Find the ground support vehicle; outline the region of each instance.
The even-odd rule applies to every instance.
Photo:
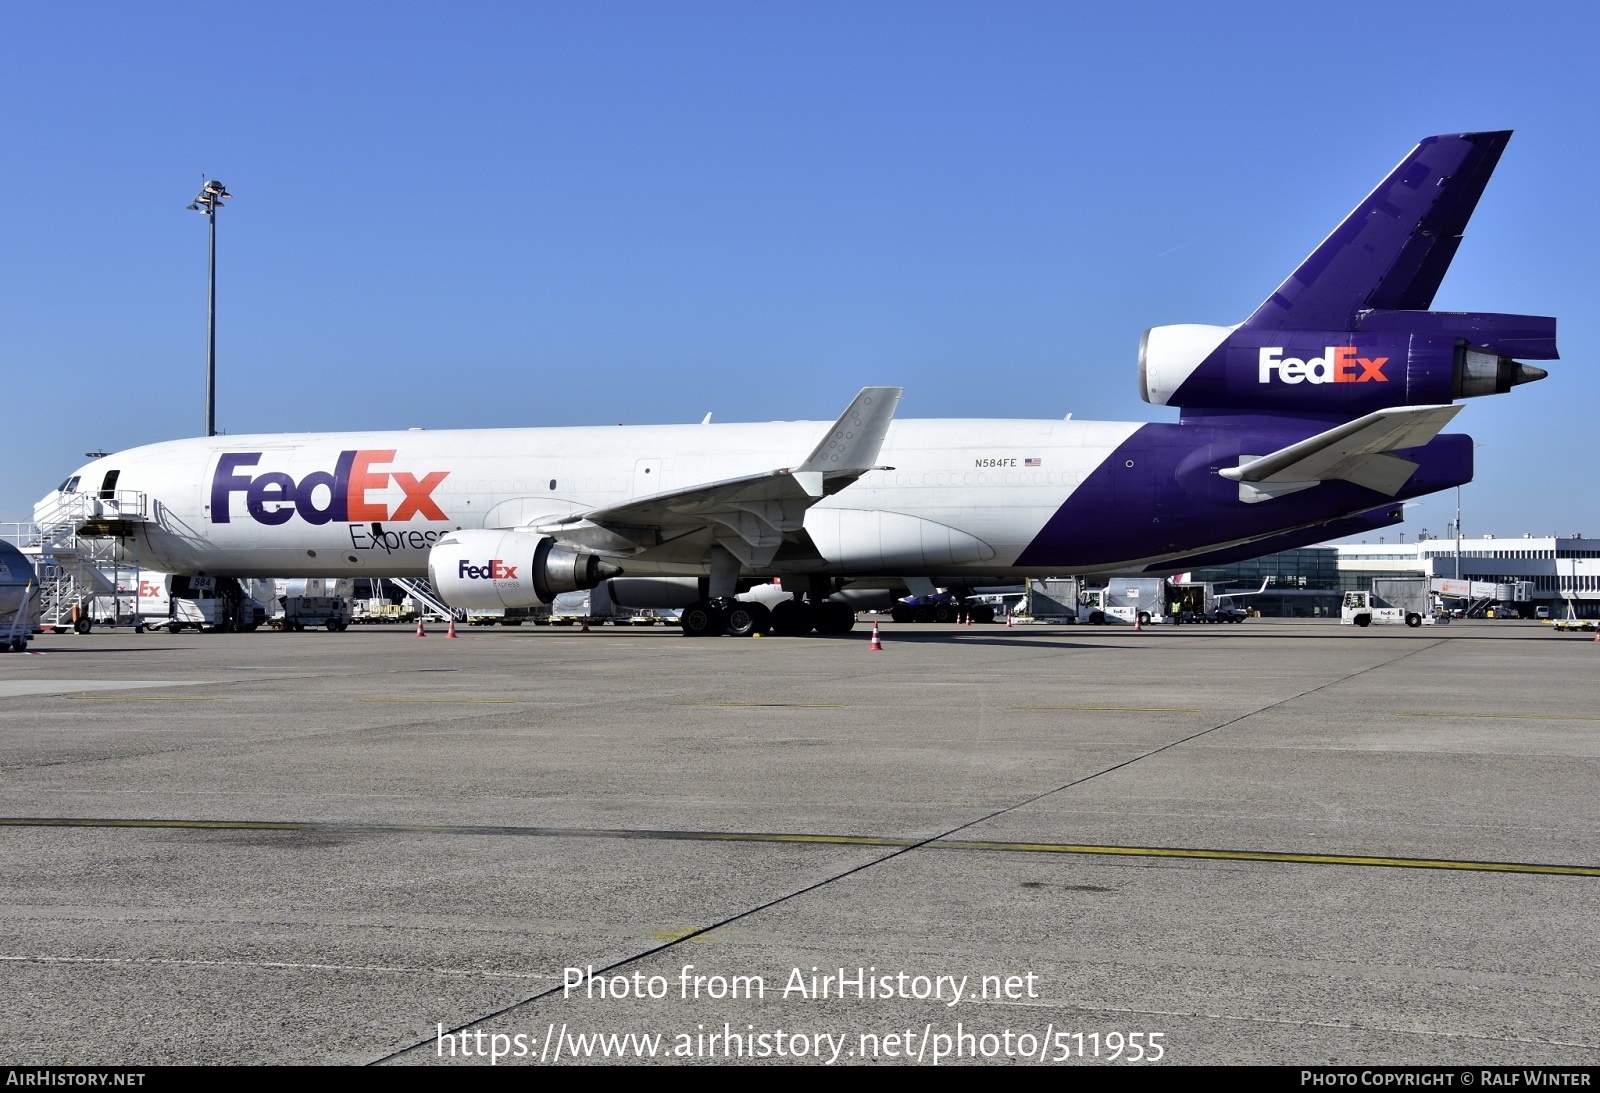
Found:
[[[1595,631],[1600,625],[1595,619],[1564,618],[1566,619],[1546,620],[1545,624],[1552,626],[1555,630],[1565,632]]]
[[[1172,584],[1169,603],[1171,622],[1187,624],[1238,623],[1249,617],[1249,613],[1242,608],[1235,606],[1229,596],[1219,596],[1212,584],[1205,582],[1185,582]]]
[[[1434,595],[1445,580],[1417,577],[1413,578],[1380,578],[1374,580],[1370,591],[1352,591],[1346,593],[1341,605],[1341,624],[1352,624],[1362,628],[1371,625],[1404,625],[1411,627],[1448,624],[1451,616],[1438,608]]]
[[[969,619],[974,623],[982,624],[993,623],[997,612],[992,604],[974,601],[964,601],[947,592],[926,596],[910,596],[896,602],[890,610],[891,618],[898,623],[966,623]]]
[[[415,621],[408,617],[406,608],[383,597],[372,597],[352,601],[350,621],[352,625],[374,625]]]
[[[1414,628],[1437,621],[1431,613],[1426,615],[1410,607],[1396,605],[1383,597],[1371,592],[1358,590],[1346,592],[1341,605],[1341,625],[1354,625],[1362,628],[1372,625],[1403,625]]]
[[[527,607],[481,610],[469,613],[466,620],[467,624],[474,626],[487,626],[498,625],[511,627],[518,626],[530,621],[540,623],[548,621],[550,610],[549,606],[541,605],[537,607]]]
[[[283,598],[284,608],[282,626],[285,631],[302,631],[308,628],[321,626],[332,632],[344,631],[350,623],[349,601],[340,596],[289,595]]]
[[[211,632],[242,632],[255,630],[269,617],[269,611],[264,604],[246,593],[238,581],[228,578],[219,579],[176,575],[167,577],[165,582],[168,595],[168,616],[164,619],[152,618],[135,627],[137,632],[164,628],[173,634],[188,629]]]

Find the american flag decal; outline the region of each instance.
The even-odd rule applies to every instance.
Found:
[[[1039,458],[1026,458],[1024,461],[1024,466],[1030,468],[1042,467],[1042,460]]]

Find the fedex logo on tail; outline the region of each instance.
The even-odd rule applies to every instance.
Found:
[[[1281,347],[1262,347],[1259,351],[1259,384],[1271,383],[1275,375],[1284,384],[1314,383],[1389,382],[1382,370],[1389,357],[1362,358],[1356,356],[1357,348],[1353,346],[1327,346],[1324,357],[1314,357],[1307,360],[1281,356],[1285,350]]]
[[[511,580],[516,578],[518,567],[509,566],[499,559],[492,559],[484,566],[474,565],[464,559],[458,562],[458,578],[465,579]]]
[[[246,473],[245,469],[259,465],[262,452],[224,453],[218,462],[211,488],[210,515],[213,523],[231,523],[231,497],[243,492],[249,518],[264,525],[281,525],[297,514],[308,523],[318,525],[334,522],[403,522],[418,518],[430,521],[449,521],[431,494],[451,472],[435,471],[419,477],[405,472],[378,470],[376,466],[392,462],[396,450],[358,450],[341,452],[332,471],[313,471],[298,481],[284,472]],[[405,495],[392,510],[386,503],[369,500],[370,493],[388,488],[391,482]]]

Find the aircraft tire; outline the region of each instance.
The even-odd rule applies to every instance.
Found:
[[[957,612],[948,604],[941,603],[935,605],[932,609],[934,622],[947,623],[955,620]]]
[[[991,605],[980,604],[972,606],[969,610],[970,616],[974,624],[991,624],[995,622],[996,616],[995,610]]]
[[[926,623],[934,621],[933,609],[923,604],[917,607],[913,610],[912,621],[919,623]]]
[[[901,603],[896,603],[891,610],[891,617],[894,622],[899,623],[908,623],[913,621],[914,617],[914,609],[908,605]]]
[[[747,637],[753,634],[768,632],[771,620],[771,612],[765,605],[758,602],[748,602],[736,601],[728,613],[727,632],[730,636]]]
[[[790,600],[778,603],[771,611],[771,626],[774,633],[787,636],[797,636],[809,633],[815,626],[815,616],[811,606]]]
[[[855,612],[848,604],[825,602],[813,608],[817,632],[825,634],[843,634],[851,631],[855,624]]]
[[[685,635],[691,637],[709,637],[720,636],[728,626],[727,613],[703,601],[696,601],[683,610],[680,620],[680,624]]]

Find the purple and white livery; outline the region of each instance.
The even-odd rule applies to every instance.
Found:
[[[85,530],[135,539],[143,565],[209,577],[429,576],[437,593],[456,608],[521,607],[609,579],[615,600],[686,605],[685,628],[694,633],[849,629],[849,600],[871,590],[965,589],[1024,577],[1117,572],[1163,574],[1262,554],[1398,522],[1404,501],[1471,480],[1471,439],[1442,433],[1464,398],[1501,393],[1547,374],[1524,361],[1556,359],[1554,318],[1428,310],[1510,133],[1481,132],[1425,138],[1242,324],[1163,326],[1147,331],[1139,347],[1139,384],[1147,402],[1180,409],[1177,423],[894,419],[900,388],[866,387],[835,422],[240,436],[182,440],[140,447],[89,463],[41,503],[38,520],[79,510]],[[741,594],[774,578],[793,596],[772,612]]]

